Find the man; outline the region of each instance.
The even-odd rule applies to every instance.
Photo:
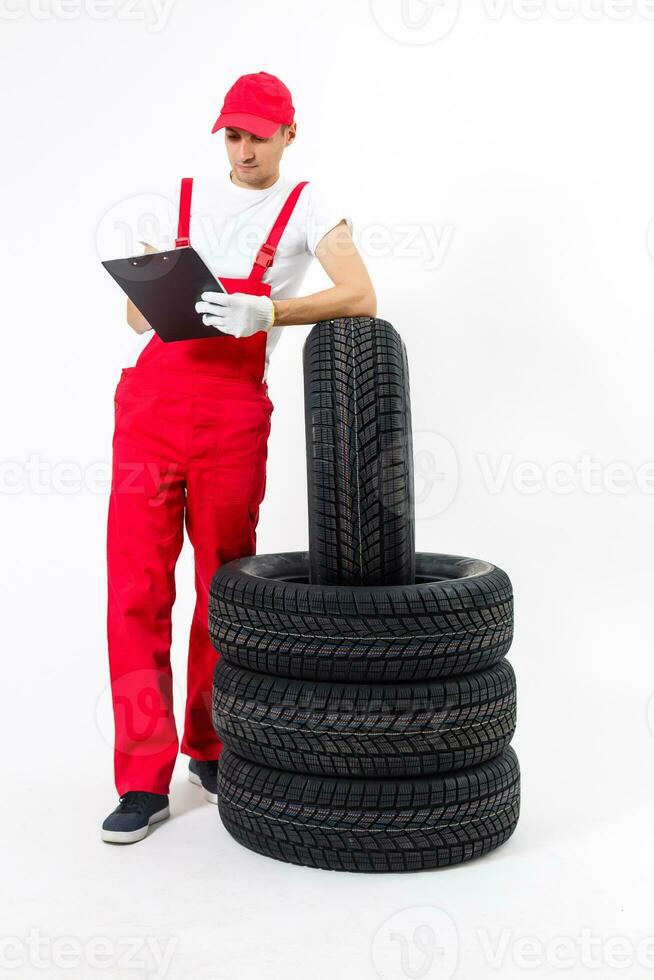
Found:
[[[173,710],[170,656],[172,607],[175,599],[174,571],[186,527],[194,550],[196,602],[189,644],[186,708],[181,752],[190,756],[189,776],[215,804],[217,763],[222,747],[211,722],[211,686],[217,655],[208,636],[208,592],[214,571],[227,560],[255,553],[259,508],[265,492],[265,472],[272,406],[266,379],[271,352],[284,326],[310,323],[342,316],[376,316],[376,298],[368,273],[351,237],[351,225],[310,182],[297,183],[280,176],[279,166],[284,150],[295,140],[297,129],[290,91],[276,76],[263,72],[240,77],[228,92],[212,133],[224,128],[230,175],[182,182],[176,232],[171,216],[146,243],[146,252],[192,245],[228,292],[207,291],[197,298],[196,311],[217,332],[215,337],[166,344],[154,333],[133,367],[123,369],[116,391],[112,481],[107,530],[108,592],[107,632],[116,736],[113,766],[120,803],[102,824],[102,840],[128,844],[146,836],[151,825],[169,817],[169,786],[179,746]],[[330,289],[295,299],[312,258],[317,257],[333,284]],[[127,321],[138,334],[152,327],[129,301]]]

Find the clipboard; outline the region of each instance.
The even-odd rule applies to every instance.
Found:
[[[164,342],[171,342],[227,335],[223,332],[202,322],[202,314],[197,313],[195,306],[204,291],[227,292],[223,285],[212,273],[191,245],[161,252],[147,253],[125,258],[101,261],[105,268]]]

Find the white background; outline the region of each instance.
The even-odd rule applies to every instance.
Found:
[[[2,271],[2,662],[4,895],[0,930],[23,977],[158,977],[144,947],[122,966],[118,953],[127,938],[173,944],[171,980],[415,977],[643,976],[635,953],[616,955],[616,936],[636,945],[654,933],[650,911],[654,845],[654,743],[647,716],[654,683],[652,624],[654,265],[647,240],[654,211],[654,5],[623,0],[454,3],[349,0],[318,5],[287,0],[217,3],[177,0],[160,11],[151,3],[88,5],[2,0],[0,40],[3,137],[0,260]],[[227,166],[223,135],[210,133],[226,90],[241,73],[263,70],[279,74],[294,94],[299,136],[282,160],[283,173],[326,183],[343,203],[377,290],[379,316],[393,322],[408,347],[414,432],[418,549],[482,557],[504,567],[515,585],[516,633],[511,655],[519,682],[519,726],[515,742],[523,771],[523,810],[517,831],[506,845],[482,860],[440,872],[383,877],[326,873],[270,861],[236,845],[186,776],[181,755],[170,795],[173,817],[132,848],[101,843],[100,822],[116,804],[107,704],[105,527],[108,490],[91,466],[108,473],[115,383],[143,344],[125,322],[123,297],[98,263],[104,234],[134,195],[157,194],[180,175]],[[258,552],[307,548],[301,354],[308,327],[288,327],[272,357],[269,386],[275,408]],[[178,566],[172,665],[182,694],[193,597],[192,555],[187,541]],[[58,966],[51,943],[58,937],[109,937],[115,951],[104,971],[78,957]],[[431,922],[448,955],[422,950],[414,926]],[[45,970],[29,962],[28,931],[41,936]],[[582,930],[592,933],[595,970],[583,962]],[[304,292],[330,285],[315,262]],[[596,465],[590,484],[577,469],[584,454]],[[521,936],[545,944],[522,961]],[[484,938],[500,951],[500,970],[484,952]],[[60,480],[62,462],[71,464],[68,493]],[[43,467],[39,481],[27,471],[30,458]],[[541,482],[520,466],[540,466]]]

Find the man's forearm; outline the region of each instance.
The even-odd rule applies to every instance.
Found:
[[[274,300],[275,316],[274,326],[305,325],[343,316],[376,316],[377,310],[376,298],[374,293],[358,291],[347,285],[336,285],[325,290],[303,297]]]

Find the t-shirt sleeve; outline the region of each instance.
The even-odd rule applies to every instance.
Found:
[[[143,245],[148,244],[160,251],[174,248],[177,233],[178,209],[176,202],[177,198],[172,188],[168,194],[152,194],[144,196],[134,218],[136,225],[137,240]]]
[[[306,250],[315,257],[316,249],[320,241],[324,236],[344,219],[346,221],[351,234],[353,233],[353,221],[341,203],[335,200],[332,192],[321,187],[315,187],[311,181],[305,189],[309,192],[307,217]]]

